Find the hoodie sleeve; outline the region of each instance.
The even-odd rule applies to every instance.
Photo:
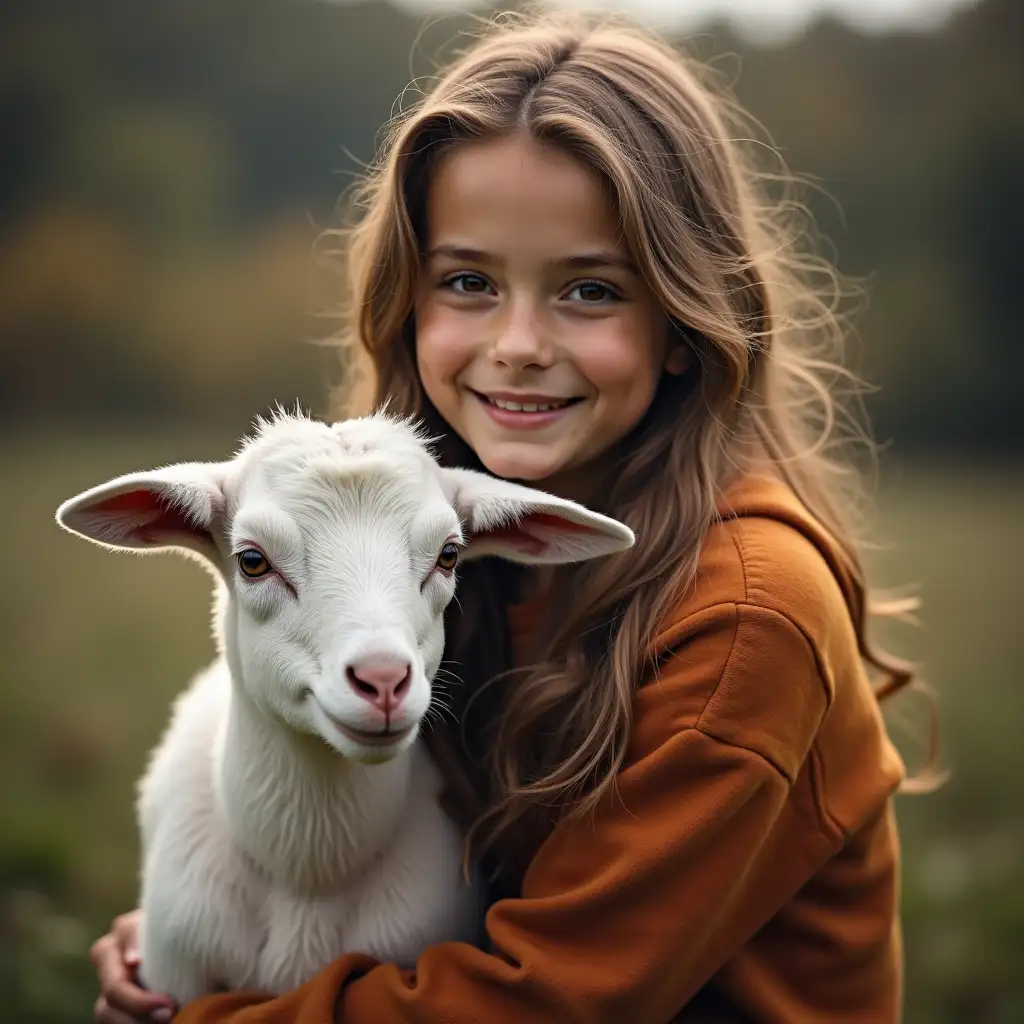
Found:
[[[275,998],[253,993],[209,996],[182,1009],[178,1024],[329,1024],[522,1024],[618,1024],[623,1020],[666,1023],[784,905],[832,851],[835,840],[809,800],[793,800],[794,786],[830,701],[813,646],[792,620],[777,611],[729,602],[696,613],[674,627],[672,654],[637,693],[630,747],[615,784],[590,817],[561,825],[544,843],[525,874],[522,897],[495,902],[487,916],[488,949],[446,942],[425,949],[412,972],[356,954],[343,956],[299,989]]]

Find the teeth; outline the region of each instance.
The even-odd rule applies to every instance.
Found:
[[[569,404],[568,400],[549,403],[521,403],[492,398],[487,399],[492,404],[500,408],[510,411],[537,412],[550,411],[562,408]]]

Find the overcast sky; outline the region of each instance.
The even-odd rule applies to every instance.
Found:
[[[818,12],[830,11],[850,23],[868,31],[883,31],[902,28],[925,29],[938,26],[953,12],[976,5],[977,0],[584,0],[560,0],[568,4],[583,2],[586,7],[607,7],[634,12],[642,17],[667,25],[690,27],[714,15],[730,17],[743,33],[752,37],[775,40],[787,37],[800,29]],[[440,11],[446,8],[474,6],[473,0],[399,0],[403,5],[418,11]]]

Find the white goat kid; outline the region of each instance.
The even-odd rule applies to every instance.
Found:
[[[455,594],[455,560],[492,555],[532,564],[578,561],[629,548],[634,536],[625,526],[570,502],[467,470],[441,469],[412,425],[380,414],[332,425],[288,415],[263,423],[232,460],[220,463],[188,463],[117,478],[67,501],[56,514],[63,527],[112,549],[176,549],[195,553],[214,570],[219,596],[215,618],[219,657],[177,700],[172,719],[139,785],[137,809],[142,843],[142,976],[146,985],[183,1003],[220,987],[278,992],[294,987],[347,950],[408,964],[431,942],[482,938],[481,886],[466,886],[461,878],[459,834],[439,808],[440,775],[417,738],[443,651],[442,612]]]

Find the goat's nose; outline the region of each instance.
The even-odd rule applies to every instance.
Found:
[[[404,661],[369,660],[350,664],[346,670],[347,679],[357,694],[384,713],[391,713],[401,704],[409,688],[411,675],[411,665]]]

